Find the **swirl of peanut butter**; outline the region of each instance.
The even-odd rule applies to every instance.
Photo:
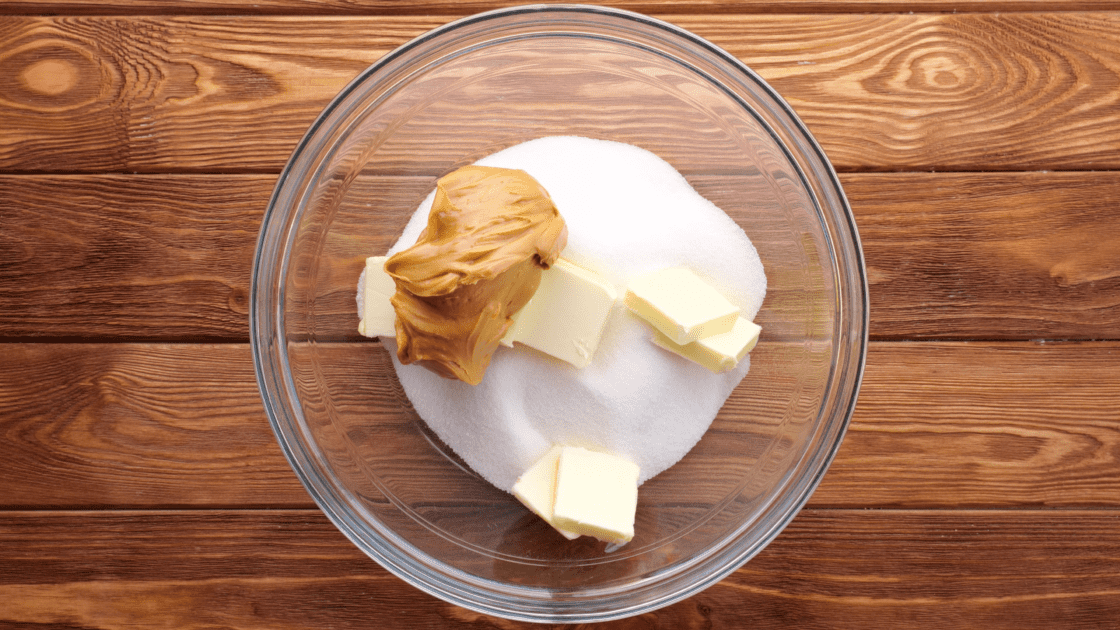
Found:
[[[407,364],[416,362],[445,377],[458,379],[476,386],[481,381],[491,357],[511,322],[510,317],[531,299],[540,282],[541,273],[557,259],[567,242],[567,227],[544,187],[522,170],[467,165],[439,179],[427,226],[415,245],[388,258],[384,269],[395,279],[397,290],[391,301],[396,312],[396,338],[400,362]]]

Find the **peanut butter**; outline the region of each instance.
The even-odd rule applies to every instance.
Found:
[[[396,337],[401,363],[418,363],[445,377],[475,385],[481,381],[491,357],[510,324],[512,315],[528,302],[539,285],[542,271],[550,267],[567,244],[567,228],[546,190],[525,171],[469,165],[439,179],[427,226],[414,246],[389,258],[384,267],[398,287],[391,301],[396,312]]]

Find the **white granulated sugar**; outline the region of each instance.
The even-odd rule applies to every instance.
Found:
[[[745,233],[724,212],[695,192],[678,172],[654,154],[631,145],[574,137],[548,137],[520,144],[482,159],[477,164],[524,169],[547,189],[568,225],[569,237],[561,256],[601,274],[616,285],[619,296],[591,366],[580,369],[522,346],[498,348],[482,382],[476,386],[445,379],[417,365],[403,365],[396,361],[394,340],[385,340],[404,390],[420,416],[471,468],[497,487],[509,492],[518,477],[554,444],[576,445],[616,453],[640,465],[642,483],[679,461],[703,435],[728,396],[749,370],[749,355],[734,370],[719,375],[652,344],[650,328],[625,308],[621,299],[632,276],[674,266],[688,266],[741,308],[743,316],[753,320],[765,296],[766,280],[758,254]],[[390,254],[413,245],[426,223],[434,192],[421,204]]]

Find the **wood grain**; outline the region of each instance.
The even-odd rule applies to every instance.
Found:
[[[73,338],[149,338],[202,341],[237,336],[247,340],[249,281],[257,234],[274,178],[229,176],[200,179],[164,176],[146,177],[5,177],[0,177],[0,300],[7,306],[0,318],[0,336]]]
[[[878,339],[1120,339],[1120,239],[1120,216],[1113,210],[1113,200],[1120,197],[1120,179],[1106,173],[850,174],[841,177],[862,236],[871,293],[871,337]],[[186,341],[247,341],[249,285],[257,233],[275,178],[264,175],[7,176],[0,176],[0,280],[0,338],[53,340],[94,339]],[[413,207],[432,185],[428,179],[361,180],[354,202],[340,222],[332,255],[356,277],[366,251],[359,244],[382,251],[394,241],[399,226],[387,224],[368,207]],[[694,185],[718,204],[738,204],[718,179],[694,178]],[[336,308],[351,313],[351,295],[338,296]],[[353,280],[341,276],[335,280],[341,288]]]
[[[841,511],[804,510],[780,536],[741,570],[698,595],[660,611],[601,626],[605,628],[817,628],[920,627],[935,629],[979,628],[1029,630],[1060,626],[1073,630],[1105,627],[1100,621],[1120,616],[1120,530],[1116,511]],[[210,511],[200,512],[0,513],[0,599],[0,624],[95,628],[149,627],[212,628],[396,627],[403,618],[414,628],[541,627],[495,619],[438,601],[396,578],[364,556],[316,511]]]
[[[107,3],[96,0],[15,0],[0,5],[0,14],[29,14],[110,15],[163,13],[245,15],[266,14],[353,15],[441,15],[458,16],[526,4],[518,0],[304,0],[267,0],[250,4],[235,0],[117,0]],[[628,10],[653,14],[706,13],[713,14],[806,13],[927,12],[989,12],[1115,10],[1120,4],[1112,0],[782,0],[735,0],[724,2],[708,0],[615,0],[598,4]],[[538,4],[561,4],[563,0],[544,0]]]
[[[1100,202],[1120,197],[1120,179],[1113,173],[948,174],[855,174],[841,179],[856,217],[864,249],[871,295],[872,333],[876,338],[945,339],[1117,338],[1120,326],[1120,214]]]
[[[83,506],[307,506],[312,504],[278,448],[263,408],[248,347],[229,345],[97,345],[5,344],[0,364],[0,432],[6,459],[0,475],[5,487],[3,505],[78,507]]]
[[[1120,493],[1120,376],[1120,344],[1083,342],[1054,344],[1046,343],[875,343],[868,355],[863,385],[848,437],[813,500],[814,505],[854,507],[862,505],[920,507],[1059,506],[1115,506]]]
[[[811,504],[820,507],[1120,507],[1120,378],[1120,345],[1115,342],[1061,343],[882,343],[871,344],[862,391],[849,433]],[[279,451],[260,402],[247,345],[71,344],[5,344],[0,367],[0,507],[149,507],[186,506],[305,507],[313,505]],[[403,426],[378,432],[386,457],[426,459],[430,449],[424,437],[409,432],[407,418]],[[427,503],[450,505],[457,499],[431,490],[456,470],[425,463],[435,476],[418,472],[392,482],[404,494],[414,486],[427,488]],[[340,408],[360,403],[371,385],[356,382],[346,387],[355,394],[334,404]],[[353,345],[353,363],[364,365],[372,350],[366,345]],[[766,406],[764,390],[753,406]]]
[[[364,68],[395,47],[444,21],[423,18],[341,21],[325,19],[111,18],[10,18],[0,25],[0,50],[6,51],[2,61],[11,69],[0,86],[0,126],[10,131],[0,140],[0,169],[27,171],[278,171],[297,141],[327,102]]]
[[[762,21],[756,26],[725,20],[713,24],[682,16],[676,23],[697,30],[759,72],[793,107],[821,143],[832,162],[843,170],[933,170],[1116,169],[1115,148],[1119,146],[1113,114],[1120,55],[1120,39],[1106,32],[1120,25],[1117,14],[1051,14],[1021,15],[980,14],[947,16],[848,16],[782,23]]]
[[[843,170],[929,170],[1114,169],[1120,166],[1120,133],[1114,102],[1120,71],[1120,18],[1114,13],[1055,13],[883,15],[673,15],[670,20],[707,38],[747,63],[783,94],[821,142],[833,162]],[[10,171],[278,172],[305,130],[328,101],[363,68],[408,39],[446,22],[448,18],[410,17],[331,18],[182,16],[53,18],[13,17],[0,26],[0,49],[11,72],[0,86],[0,126],[11,131],[0,140],[0,169]],[[507,112],[496,106],[492,115],[513,123],[531,114],[511,105]],[[416,142],[447,141],[446,129],[436,125]],[[556,120],[589,115],[588,111],[556,113]]]

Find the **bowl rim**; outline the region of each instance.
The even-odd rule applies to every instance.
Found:
[[[501,8],[462,17],[425,32],[385,54],[350,81],[317,116],[297,144],[279,176],[263,216],[253,260],[249,305],[250,343],[259,391],[271,426],[286,459],[319,508],[350,541],[394,575],[430,595],[474,611],[518,621],[565,623],[610,621],[658,609],[688,598],[720,581],[745,564],[772,541],[802,509],[829,468],[846,434],[858,397],[865,366],[869,333],[869,295],[864,256],[854,216],[835,170],[815,138],[785,99],[744,62],[711,42],[669,22],[624,9],[582,4],[538,4]],[[418,564],[398,549],[415,547],[387,531],[380,534],[396,540],[394,549],[375,549],[357,534],[357,516],[326,508],[324,495],[347,491],[321,479],[314,479],[301,465],[297,450],[281,429],[269,385],[291,377],[266,370],[277,340],[270,337],[267,344],[262,336],[258,299],[263,285],[261,273],[267,258],[269,226],[275,221],[277,205],[294,168],[335,112],[364,84],[416,48],[460,29],[487,21],[531,14],[581,14],[634,23],[680,39],[729,66],[765,93],[810,152],[823,184],[834,192],[843,223],[840,227],[852,251],[852,268],[847,270],[858,282],[848,285],[860,316],[854,320],[850,311],[837,316],[837,329],[845,321],[856,334],[852,340],[855,357],[849,361],[848,384],[834,386],[847,397],[841,420],[832,426],[833,439],[823,440],[815,453],[808,449],[801,458],[814,457],[819,463],[812,477],[799,484],[800,492],[783,498],[782,515],[758,541],[700,579],[691,581],[664,596],[632,605],[591,613],[535,613],[502,608],[502,599],[471,597],[470,587],[479,581],[425,553],[416,551],[441,566],[441,575],[425,570],[428,581],[420,580],[407,566]],[[785,143],[775,139],[804,184],[806,177]],[[282,323],[281,299],[276,311],[267,315]],[[738,539],[738,530],[719,543],[723,545]],[[677,572],[671,578],[691,575],[689,571]],[[281,266],[288,269],[288,255],[286,251]],[[706,556],[720,553],[726,547],[720,546]],[[819,200],[812,200],[820,214]]]

